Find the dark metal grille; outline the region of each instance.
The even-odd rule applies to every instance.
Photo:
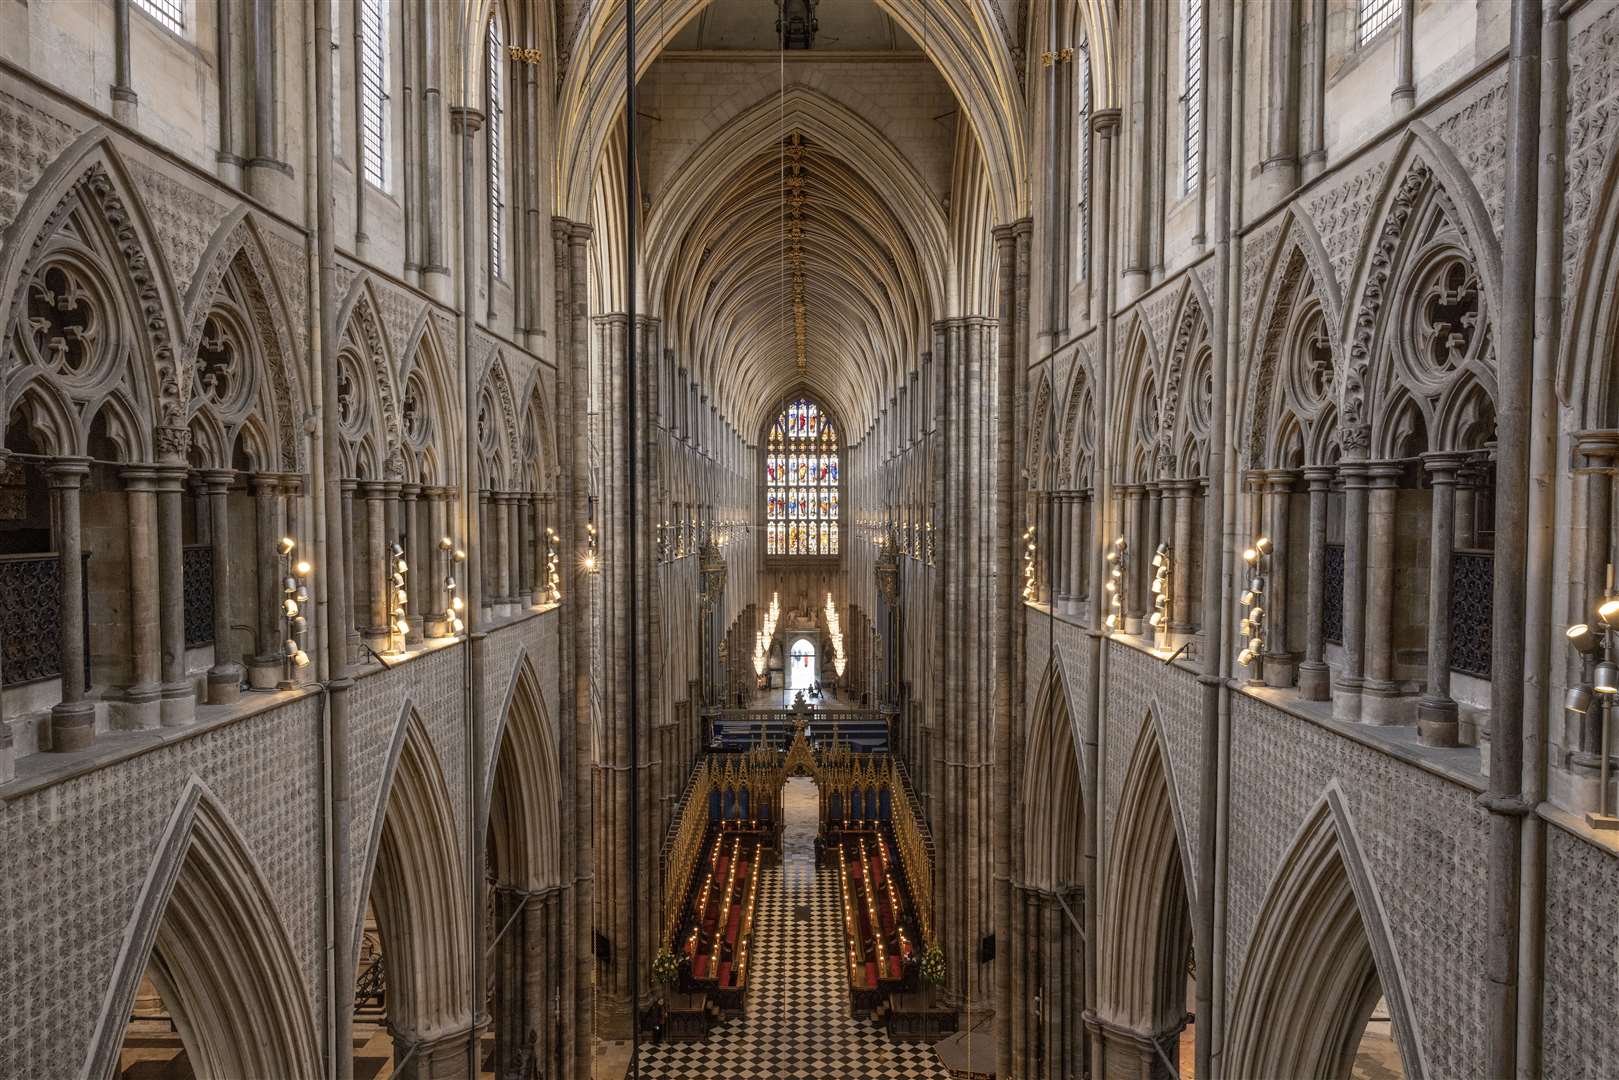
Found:
[[[1185,43],[1185,87],[1183,100],[1184,132],[1183,155],[1183,191],[1189,193],[1197,186],[1200,174],[1201,159],[1203,75],[1202,36],[1202,0],[1187,0],[1184,11]]]
[[[1396,21],[1399,9],[1399,0],[1359,0],[1357,24],[1357,47],[1366,45]]]
[[[184,14],[181,0],[135,0],[136,5],[173,33],[182,34],[184,30]]]
[[[1493,554],[1489,552],[1458,551],[1453,554],[1450,611],[1453,638],[1451,670],[1488,679],[1491,675],[1493,598]]]
[[[3,685],[12,686],[58,677],[61,673],[61,638],[60,613],[62,586],[59,554],[39,554],[35,555],[0,556],[0,663],[3,667]],[[86,685],[89,681],[88,589],[83,605],[85,632],[84,650]],[[89,556],[87,552],[83,557],[87,567]]]
[[[186,545],[183,550],[183,587],[185,642],[188,649],[214,642],[213,618],[214,608],[213,581],[213,552],[210,544]]]
[[[1326,545],[1324,601],[1320,616],[1323,635],[1326,640],[1338,644],[1343,644],[1344,586],[1344,573],[1345,557],[1343,544],[1330,544]]]
[[[363,169],[368,181],[384,191],[388,190],[388,108],[389,90],[387,36],[388,0],[360,0],[357,13],[361,23],[361,44],[359,61],[362,96],[361,125]]]

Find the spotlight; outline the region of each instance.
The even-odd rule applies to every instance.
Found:
[[[299,604],[308,603],[309,596],[306,588],[300,586],[292,596]]]
[[[280,555],[285,556],[290,555],[295,547],[294,539],[284,536],[279,539],[277,546],[277,550]]]
[[[292,658],[299,650],[298,643],[293,639],[288,639],[285,643],[284,650],[287,657]]]
[[[290,658],[294,666],[298,668],[302,668],[307,667],[310,662],[310,656],[302,649],[298,649],[292,654]]]
[[[395,542],[390,545],[390,553],[393,557],[398,558],[403,555],[403,548],[399,543]]]
[[[1603,661],[1596,665],[1593,677],[1593,688],[1597,694],[1608,695],[1619,694],[1619,665],[1611,661]]]
[[[464,604],[462,600],[459,596],[456,596],[451,599],[451,609],[458,612],[464,609]]]
[[[300,635],[305,632],[307,625],[306,619],[302,615],[292,618],[291,623],[291,630],[294,635]]]
[[[447,590],[453,590],[457,587],[455,578],[452,576],[446,578],[444,588]]]
[[[1251,638],[1248,643],[1248,650],[1256,654],[1262,650],[1263,646],[1263,640],[1256,636]]]
[[[410,628],[408,621],[403,618],[398,618],[394,624],[394,629],[401,635],[408,635]]]
[[[1250,619],[1257,623],[1263,619],[1264,611],[1261,607],[1256,606],[1250,610]]]
[[[458,548],[453,552],[453,560],[456,562],[463,562],[467,558],[465,551]]]
[[[288,617],[296,617],[299,613],[299,607],[295,600],[289,598],[284,601],[283,606],[284,614]]]
[[[312,564],[306,560],[301,560],[295,564],[294,569],[296,574],[301,577],[308,576],[312,571]]]
[[[1249,591],[1258,594],[1262,594],[1264,590],[1264,581],[1262,577],[1256,575],[1251,580],[1249,584]]]
[[[1255,600],[1255,594],[1250,590],[1245,590],[1240,597],[1240,603],[1245,606],[1253,604]]]
[[[1154,594],[1161,594],[1163,590],[1163,578],[1159,577],[1155,577],[1150,585],[1150,591]]]
[[[1565,698],[1565,711],[1583,715],[1587,712],[1593,701],[1593,690],[1591,686],[1582,684],[1568,688]]]
[[[1260,554],[1267,555],[1271,553],[1273,549],[1272,542],[1269,537],[1261,536],[1256,541],[1254,546]]]
[[[1607,598],[1597,609],[1597,614],[1605,624],[1611,628],[1619,625],[1619,598]]]
[[[1251,636],[1253,629],[1253,623],[1249,618],[1243,618],[1239,624],[1239,632],[1241,636],[1246,637]]]
[[[405,559],[399,558],[394,566],[399,573],[407,572],[409,568],[408,563]]]
[[[1105,618],[1105,625],[1110,630],[1115,629],[1117,624],[1117,615],[1110,613]]]
[[[1245,649],[1239,653],[1237,658],[1239,663],[1244,666],[1250,666],[1253,662],[1255,658],[1255,653],[1250,649]]]
[[[1242,557],[1245,562],[1251,565],[1256,564],[1260,556],[1260,552],[1252,547],[1243,550]]]
[[[1162,611],[1153,611],[1148,620],[1150,625],[1155,628],[1159,627],[1163,624],[1164,616]]]
[[[450,537],[446,536],[440,538],[438,545],[441,551],[449,551],[453,549],[454,545]]]
[[[1598,651],[1600,647],[1600,643],[1596,635],[1588,624],[1581,623],[1570,626],[1566,632],[1567,641],[1578,650],[1581,654],[1590,655]]]
[[[404,584],[404,576],[400,573],[396,572],[391,575],[391,584],[396,588],[401,588]]]
[[[452,633],[459,634],[463,632],[465,628],[464,622],[458,618],[453,618],[451,622]]]
[[[294,577],[289,576],[284,579],[284,588],[289,591],[295,590],[297,587],[297,583]]]
[[[404,589],[400,588],[395,590],[395,602],[400,605],[407,604],[408,596]]]

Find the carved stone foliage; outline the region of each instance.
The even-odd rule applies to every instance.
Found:
[[[1066,490],[1075,487],[1088,487],[1091,482],[1089,465],[1094,447],[1094,407],[1092,401],[1088,355],[1082,349],[1076,352],[1073,364],[1073,380],[1069,392],[1063,421],[1061,461],[1057,482],[1058,488]]]
[[[227,214],[227,210],[206,194],[138,161],[131,161],[128,167],[177,290],[182,295],[187,294],[210,240]]]
[[[1387,159],[1373,161],[1360,171],[1324,188],[1307,200],[1306,208],[1319,233],[1340,291],[1347,289],[1355,255],[1388,167]]]
[[[1278,266],[1256,340],[1255,367],[1249,384],[1245,416],[1245,468],[1300,464],[1325,456],[1329,434],[1318,430],[1320,423],[1330,423],[1329,407],[1334,400],[1338,381],[1331,330],[1310,264],[1295,237]],[[1285,460],[1290,454],[1303,460]]]
[[[76,133],[69,125],[8,94],[0,93],[0,229],[8,226],[16,219],[26,199],[45,170],[72,141]]]
[[[1456,154],[1478,190],[1497,236],[1501,234],[1504,223],[1504,193],[1506,138],[1506,107],[1507,77],[1504,69],[1476,85],[1454,105],[1454,111],[1435,122],[1436,135]]]
[[[400,412],[396,398],[395,382],[379,320],[367,293],[363,292],[353,305],[340,341],[337,407],[340,430],[347,441],[354,445],[357,461],[369,460],[378,472],[401,444]]]
[[[1610,172],[1616,133],[1619,129],[1619,42],[1619,9],[1608,8],[1568,44],[1568,115],[1566,133],[1564,223],[1565,235],[1563,281],[1565,296],[1573,297],[1577,271],[1586,258],[1591,223],[1598,213],[1597,199],[1604,177]]]

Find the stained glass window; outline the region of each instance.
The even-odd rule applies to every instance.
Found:
[[[787,405],[775,420],[768,437],[765,457],[767,553],[771,555],[839,555],[839,478],[841,459],[839,438],[833,420],[812,401],[800,397]]]

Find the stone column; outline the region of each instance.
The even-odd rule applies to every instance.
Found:
[[[1289,596],[1291,570],[1294,562],[1289,533],[1289,515],[1292,492],[1299,473],[1279,469],[1270,471],[1266,478],[1269,523],[1267,533],[1272,542],[1272,554],[1268,557],[1269,573],[1266,618],[1266,652],[1262,671],[1267,685],[1274,687],[1289,687],[1294,683],[1295,663],[1288,632],[1291,607]]]
[[[1311,466],[1304,470],[1309,496],[1308,568],[1306,612],[1306,646],[1305,657],[1298,670],[1298,684],[1301,696],[1307,700],[1324,701],[1330,698],[1331,672],[1325,661],[1325,640],[1322,617],[1326,601],[1325,590],[1329,488],[1334,470],[1327,466]]]
[[[392,553],[394,544],[403,545],[404,526],[401,501],[402,481],[390,480],[383,482],[384,498],[384,533],[381,546],[383,554],[380,583],[384,597],[385,623],[388,627],[390,647],[397,645],[399,651],[404,651],[407,635],[398,635],[394,628],[395,590],[393,575],[397,569],[397,558]],[[409,568],[403,575],[407,590],[406,617],[411,612],[407,594],[411,574]]]
[[[520,613],[529,605],[521,570],[523,562],[522,523],[525,514],[520,493],[510,492],[506,497],[508,538],[506,564],[509,581],[507,594],[513,613]]]
[[[1403,466],[1397,462],[1376,462],[1369,467],[1371,487],[1367,517],[1365,616],[1362,631],[1365,647],[1365,678],[1362,694],[1361,721],[1382,724],[1409,722],[1409,702],[1401,695],[1395,678],[1393,630],[1396,562],[1397,496]]]
[[[410,626],[407,644],[418,645],[422,641],[428,604],[428,593],[432,575],[432,554],[437,548],[425,535],[423,518],[425,511],[421,501],[423,485],[412,483],[401,483],[399,497],[404,538],[403,543],[409,568],[407,575],[407,590],[409,597],[407,608],[407,620]]]
[[[51,491],[54,542],[60,561],[59,631],[61,655],[61,701],[51,709],[51,744],[54,750],[69,752],[87,749],[94,743],[95,706],[84,698],[87,692],[85,639],[83,550],[80,514],[80,488],[90,468],[84,459],[57,459],[45,468]]]
[[[255,548],[257,564],[256,652],[248,664],[249,686],[256,690],[274,690],[284,671],[280,620],[281,600],[280,585],[282,562],[276,549],[280,534],[276,502],[280,492],[280,477],[270,473],[255,473],[251,479],[255,505]]]
[[[359,485],[359,493],[365,504],[365,543],[360,548],[360,563],[356,576],[367,584],[366,624],[361,631],[366,646],[379,653],[389,648],[388,606],[389,590],[385,587],[388,579],[385,570],[389,562],[386,529],[386,509],[387,485],[379,481],[362,481]]]
[[[1198,481],[1182,479],[1174,482],[1175,493],[1173,559],[1171,575],[1171,641],[1176,644],[1196,633],[1197,627],[1193,621],[1191,599],[1195,594],[1196,584],[1193,580],[1192,567],[1193,542],[1192,536],[1194,500],[1197,496]]]
[[[1361,714],[1361,696],[1365,675],[1365,604],[1367,589],[1366,549],[1367,545],[1368,478],[1366,462],[1343,462],[1339,469],[1345,489],[1343,594],[1342,600],[1344,661],[1332,689],[1333,715],[1340,720],[1359,721]]]
[[[1455,543],[1455,495],[1457,475],[1465,456],[1457,453],[1431,453],[1424,456],[1424,466],[1431,481],[1430,572],[1427,641],[1427,685],[1417,707],[1419,737],[1425,745],[1457,746],[1458,706],[1450,695],[1453,625],[1451,615],[1453,558]]]
[[[208,503],[209,534],[212,552],[212,574],[214,663],[207,673],[207,698],[209,705],[233,704],[239,698],[242,670],[240,663],[232,657],[229,594],[229,572],[231,564],[228,513],[228,494],[235,475],[230,469],[208,470],[202,474]]]
[[[1064,609],[1067,614],[1077,615],[1086,590],[1085,539],[1085,521],[1089,511],[1088,501],[1076,494],[1070,502],[1070,526],[1068,535],[1071,582],[1069,600]]]
[[[1140,635],[1143,623],[1140,601],[1143,577],[1142,570],[1147,560],[1144,555],[1144,487],[1140,485],[1129,485],[1122,488],[1126,500],[1124,533],[1127,543],[1127,565],[1122,584],[1125,633]]]
[[[1145,484],[1145,517],[1142,529],[1142,541],[1139,553],[1140,565],[1138,575],[1140,583],[1137,602],[1141,605],[1143,629],[1142,633],[1150,638],[1157,635],[1147,620],[1154,608],[1151,586],[1155,573],[1152,560],[1158,544],[1164,537],[1162,530],[1163,505],[1168,486],[1167,482],[1154,480]]]
[[[138,111],[138,96],[132,85],[131,41],[130,26],[130,0],[114,0],[114,80],[111,90],[113,116],[119,123],[132,127],[136,126]]]
[[[184,487],[187,471],[183,464],[168,464],[157,467],[159,534],[158,548],[160,629],[162,664],[162,722],[165,727],[187,724],[195,718],[196,691],[186,672],[185,655],[182,522]]]
[[[499,615],[510,615],[513,610],[512,599],[510,525],[511,498],[509,492],[493,492],[490,498],[492,528],[489,534],[490,544],[488,549],[493,555],[493,594],[490,598],[490,604]]]
[[[526,609],[533,605],[535,597],[534,525],[536,497],[531,493],[521,493],[516,498],[514,529],[517,533],[518,571],[514,591],[519,609]]]
[[[425,635],[431,639],[449,636],[449,627],[445,615],[450,598],[444,584],[447,578],[456,574],[451,552],[442,551],[441,540],[448,537],[449,503],[452,489],[440,486],[423,489],[428,501],[428,519],[427,545],[429,552],[426,562],[428,578],[423,589],[424,602],[423,613]]]
[[[343,478],[339,482],[343,536],[347,538],[344,552],[347,559],[346,572],[348,595],[347,610],[350,614],[349,624],[343,628],[348,644],[347,653],[353,662],[358,659],[360,652],[360,637],[358,629],[363,619],[368,595],[367,578],[363,572],[365,546],[355,520],[354,501],[359,482],[351,478]]]
[[[108,693],[110,726],[127,731],[161,726],[161,679],[156,492],[156,471],[146,464],[124,468],[119,472],[125,486],[128,523],[129,615],[129,685]]]

